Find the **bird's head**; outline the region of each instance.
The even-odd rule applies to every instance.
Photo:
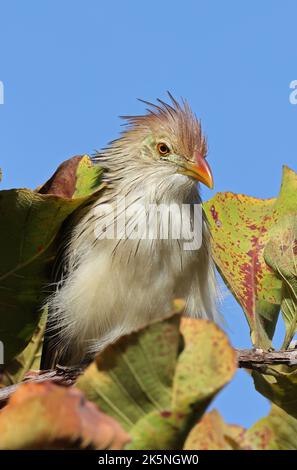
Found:
[[[154,104],[141,100],[148,105],[147,114],[139,116],[122,116],[127,120],[128,128],[124,132],[122,138],[117,141],[122,146],[126,146],[139,162],[145,164],[153,162],[156,164],[162,164],[163,170],[166,166],[170,172],[185,175],[204,184],[210,188],[213,188],[213,176],[209,165],[206,160],[207,148],[206,140],[202,133],[201,125],[197,118],[186,101],[183,99],[181,104],[177,101],[169,94],[171,102],[170,104],[158,99],[158,104]]]

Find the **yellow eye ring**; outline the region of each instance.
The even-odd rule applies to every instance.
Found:
[[[164,143],[162,142],[157,144],[157,149],[160,155],[163,156],[164,156],[170,153],[170,151],[169,147]]]

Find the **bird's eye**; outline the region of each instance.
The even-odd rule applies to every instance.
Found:
[[[168,148],[167,144],[163,143],[159,143],[157,146],[157,149],[160,155],[162,156],[167,155],[167,154],[171,152],[170,151],[169,146]]]

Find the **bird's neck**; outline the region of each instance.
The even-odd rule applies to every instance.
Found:
[[[159,166],[157,162],[139,164],[139,160],[123,155],[117,155],[109,158],[104,157],[95,161],[104,168],[104,179],[107,184],[110,193],[113,197],[118,196],[125,197],[132,200],[139,199],[145,200],[147,203],[166,204],[174,203],[181,204],[200,204],[201,201],[196,182],[187,176],[176,173],[174,169],[168,166]]]

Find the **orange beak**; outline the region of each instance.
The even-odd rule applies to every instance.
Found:
[[[196,179],[200,182],[204,184],[212,190],[214,185],[212,172],[205,158],[203,158],[199,152],[195,152],[194,156],[196,163],[186,162],[184,165],[184,169],[183,173]]]

